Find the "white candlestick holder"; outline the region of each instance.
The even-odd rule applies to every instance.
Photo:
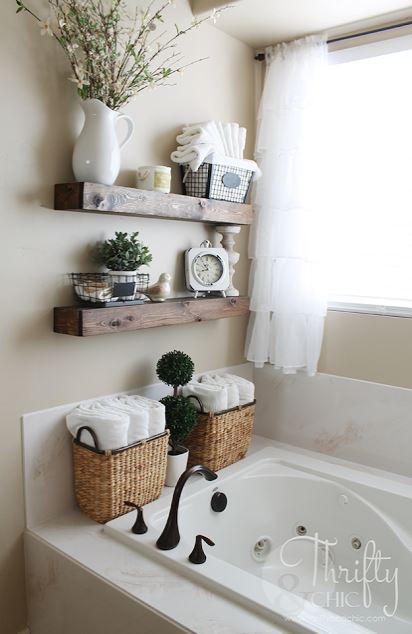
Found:
[[[226,291],[226,296],[238,296],[240,295],[239,291],[233,285],[233,278],[235,271],[235,266],[239,260],[240,254],[234,250],[235,242],[234,236],[240,233],[241,226],[237,225],[223,225],[219,226],[216,226],[216,231],[222,235],[221,242],[222,247],[227,251],[229,264],[229,275],[230,281],[228,289]]]

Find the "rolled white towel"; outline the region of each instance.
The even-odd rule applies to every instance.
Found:
[[[204,384],[225,386],[227,389],[228,398],[227,409],[230,409],[239,406],[240,401],[238,385],[231,379],[215,374],[203,374],[199,379],[200,383]]]
[[[203,410],[206,412],[219,412],[228,409],[228,398],[227,387],[222,385],[212,385],[193,381],[184,386],[182,390],[183,396],[189,396],[193,395],[199,398],[203,406]],[[190,399],[198,410],[200,410],[200,406],[195,399]]]
[[[215,121],[211,120],[203,123],[194,124],[184,127],[182,133],[176,137],[176,139],[180,146],[203,144],[204,143],[212,144],[217,152],[224,154],[224,146]]]
[[[247,130],[243,127],[242,127],[240,128],[239,129],[239,155],[240,159],[244,159],[244,154],[246,143]]]
[[[191,132],[186,132],[184,131],[180,134],[176,136],[176,140],[182,151],[185,146],[194,145],[206,143],[211,144],[213,143],[213,139],[208,132],[201,128],[198,129],[194,128],[195,131]]]
[[[213,153],[215,149],[213,144],[209,144],[204,144],[180,146],[172,152],[170,157],[172,161],[181,164],[189,164],[193,172],[196,172],[205,159]]]
[[[99,448],[103,450],[112,450],[127,446],[128,442],[128,432],[130,420],[129,415],[119,410],[116,412],[111,408],[105,407],[97,402],[82,403],[66,416],[66,421],[67,427],[72,435],[76,437],[78,429],[83,426],[89,426],[95,433],[99,443]],[[86,444],[91,446],[95,446],[93,439],[89,433],[85,431],[81,435],[81,441]]]
[[[137,395],[129,395],[128,398],[141,407],[147,409],[149,413],[149,437],[164,432],[166,424],[165,413],[165,406],[160,402]]]
[[[253,383],[242,377],[234,375],[227,373],[223,373],[221,376],[231,380],[232,381],[237,384],[239,391],[240,405],[242,405],[253,402],[255,397],[255,387]]]
[[[227,142],[226,137],[224,126],[224,124],[220,121],[216,121],[216,125],[223,145],[224,150],[223,154],[226,156],[229,156],[229,147]]]
[[[232,137],[231,123],[223,123],[223,128],[226,141],[226,143],[228,151],[228,156],[235,158],[234,150],[233,146]]]
[[[149,437],[149,424],[150,418],[148,409],[143,407],[126,395],[118,395],[120,396],[108,397],[100,400],[101,403],[116,412],[120,411],[128,414],[130,418],[127,443],[129,445]]]
[[[233,156],[236,158],[241,158],[240,154],[239,143],[239,124],[233,122],[229,124],[233,150]]]

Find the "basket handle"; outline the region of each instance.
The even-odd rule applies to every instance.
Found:
[[[201,400],[195,395],[190,395],[185,398],[189,399],[193,399],[196,400],[200,407],[200,413],[204,414],[205,413],[203,404]]]
[[[183,180],[182,181],[184,185],[186,182],[186,180],[191,170],[190,165],[187,165],[187,166],[184,172]]]
[[[78,429],[76,436],[76,440],[77,442],[81,442],[81,435],[82,431],[87,431],[92,436],[95,446],[96,450],[100,450],[100,448],[97,436],[93,429],[87,426],[83,426]]]

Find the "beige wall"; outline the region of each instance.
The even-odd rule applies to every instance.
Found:
[[[327,316],[321,357],[318,371],[337,375],[403,387],[412,388],[412,319],[395,317],[370,315],[329,311]]]
[[[242,362],[246,319],[234,319],[132,333],[81,339],[54,334],[52,330],[52,306],[70,302],[70,293],[62,286],[62,276],[68,271],[89,269],[87,250],[93,243],[118,229],[127,231],[138,230],[153,252],[152,278],[167,270],[175,276],[175,290],[183,290],[182,252],[213,233],[203,224],[57,212],[51,211],[53,183],[72,180],[70,162],[72,145],[81,124],[81,115],[64,57],[56,42],[40,35],[37,25],[26,15],[16,16],[12,0],[0,4],[2,80],[2,117],[0,186],[2,241],[0,253],[2,275],[1,346],[1,372],[2,414],[0,452],[0,634],[16,634],[26,623],[24,596],[22,534],[24,520],[21,464],[20,417],[22,413],[139,386],[155,380],[154,364],[162,353],[173,348],[182,349],[192,356],[198,370]],[[176,87],[145,92],[125,110],[136,120],[136,134],[124,154],[120,184],[133,185],[133,169],[140,164],[167,163],[176,133],[183,123],[215,118],[238,121],[249,128],[249,156],[253,142],[253,73],[252,50],[207,24],[185,39],[183,47],[189,59],[208,56],[209,60],[183,74]],[[170,9],[172,23],[193,19],[186,0],[178,0],[176,9]],[[244,257],[238,267],[236,280],[242,291],[246,292],[247,262]],[[247,235],[244,229],[238,243],[244,255]],[[175,192],[178,171],[175,167]]]

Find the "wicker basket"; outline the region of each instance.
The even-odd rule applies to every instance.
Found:
[[[202,411],[198,414],[198,424],[182,443],[189,449],[189,456],[188,465],[201,464],[215,471],[219,470],[244,458],[249,447],[253,429],[255,409],[255,402],[217,413],[206,413]]]
[[[97,522],[104,523],[130,511],[124,502],[129,501],[142,506],[158,498],[164,484],[166,471],[169,431],[121,449],[110,451],[103,451],[98,448],[98,440],[93,430],[88,427],[81,427],[73,441],[74,482],[76,499],[81,510],[89,517]],[[80,438],[82,430],[87,430],[94,438],[95,448],[81,443]]]

